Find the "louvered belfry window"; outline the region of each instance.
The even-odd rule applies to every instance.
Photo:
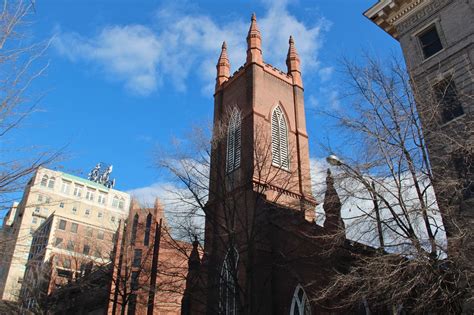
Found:
[[[241,115],[240,111],[236,108],[234,108],[231,115],[228,126],[227,135],[227,159],[226,170],[228,174],[240,166],[241,158]]]
[[[286,121],[285,116],[280,106],[277,106],[272,113],[271,122],[272,149],[272,164],[287,170],[289,169],[289,159],[288,136],[288,129]]]

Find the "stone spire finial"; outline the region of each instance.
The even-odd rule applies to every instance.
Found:
[[[288,74],[292,76],[293,78],[293,83],[298,86],[303,87],[303,86],[300,67],[300,59],[295,46],[294,41],[292,36],[290,36],[289,41],[289,47],[286,62],[288,70]]]
[[[160,219],[163,219],[163,224],[167,223],[166,222],[166,219],[164,213],[164,208],[162,204],[158,198],[155,199],[154,208],[154,213],[156,221],[159,222]]]
[[[140,210],[141,206],[137,199],[133,198],[132,199],[130,203],[130,209],[136,211]]]
[[[192,244],[193,247],[188,260],[189,271],[195,270],[198,269],[201,263],[198,247],[199,245],[199,243],[196,236]]]
[[[341,217],[341,211],[342,205],[340,199],[336,190],[334,186],[334,180],[331,173],[329,169],[327,170],[326,185],[326,189],[323,206],[325,212],[326,218],[324,223],[324,227],[330,231],[336,231],[340,229],[344,229],[344,225],[343,221]]]
[[[248,34],[247,39],[248,48],[247,51],[247,57],[246,64],[254,62],[261,64],[263,63],[261,45],[261,35],[258,27],[255,13],[253,13],[251,19],[251,23]]]
[[[230,76],[230,65],[227,53],[227,46],[225,40],[222,45],[220,57],[219,56],[218,62],[216,66],[217,71],[216,84],[216,89],[226,81],[227,81]]]

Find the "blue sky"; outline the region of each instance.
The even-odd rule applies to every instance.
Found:
[[[331,127],[323,117],[319,117],[311,110],[323,107],[350,106],[339,99],[338,61],[343,56],[358,58],[365,49],[380,56],[401,53],[397,42],[391,38],[361,14],[376,1],[327,0],[315,1],[172,1],[132,1],[118,0],[88,1],[51,0],[37,2],[32,33],[35,40],[54,39],[44,58],[50,64],[47,73],[34,84],[33,92],[47,92],[40,104],[41,111],[33,114],[20,130],[13,134],[13,141],[20,146],[38,145],[44,148],[54,149],[67,145],[67,158],[56,164],[56,168],[84,177],[99,160],[114,164],[113,176],[117,179],[116,189],[129,190],[152,186],[164,180],[153,165],[157,147],[167,147],[173,138],[185,138],[192,125],[207,123],[212,120],[215,66],[223,39],[227,41],[232,73],[243,64],[245,55],[245,40],[252,12],[256,12],[262,36],[264,61],[284,69],[289,34],[293,36],[302,61],[308,129],[311,139],[311,156],[317,158],[326,156],[317,143],[332,141],[340,144],[345,140],[331,134]]]

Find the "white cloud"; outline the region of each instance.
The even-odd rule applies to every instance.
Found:
[[[73,61],[83,60],[99,64],[110,78],[124,82],[126,88],[136,93],[145,95],[154,91],[159,83],[160,77],[157,76],[156,69],[160,59],[161,45],[159,40],[156,36],[149,28],[139,25],[131,25],[123,27],[113,26],[104,28],[94,39],[89,40],[76,33],[67,33],[58,35],[54,43],[59,52],[65,55]]]
[[[187,14],[171,7],[164,7],[155,15],[156,27],[141,25],[114,25],[105,27],[92,37],[87,37],[83,34],[59,32],[56,37],[55,46],[60,53],[74,62],[87,62],[98,66],[109,80],[122,82],[128,90],[141,95],[147,95],[157,90],[160,85],[170,83],[176,90],[185,91],[188,85],[187,81],[190,77],[199,78],[204,94],[211,95],[215,80],[215,66],[223,40],[227,42],[230,61],[234,71],[244,63],[246,50],[246,37],[250,21],[250,14],[246,19],[228,21],[220,25],[208,15]],[[257,18],[262,33],[263,53],[265,61],[286,70],[285,62],[289,35],[293,35],[302,61],[302,68],[315,68],[319,67],[318,52],[321,47],[321,34],[329,25],[324,19],[320,19],[313,25],[308,25],[299,20],[287,10],[287,1],[267,1],[268,7],[262,17]]]
[[[330,80],[334,71],[334,68],[332,67],[324,67],[320,69],[318,73],[319,73],[320,78],[322,82],[325,82]]]

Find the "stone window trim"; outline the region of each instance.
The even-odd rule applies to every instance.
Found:
[[[58,225],[58,229],[62,230],[66,230],[67,222],[66,220],[60,219]]]
[[[295,314],[304,315],[311,315],[311,307],[309,303],[309,300],[305,292],[303,287],[299,284],[298,284],[295,289],[292,299],[290,310],[290,315],[297,315]]]
[[[270,126],[272,166],[276,167],[282,170],[290,171],[290,155],[289,140],[290,128],[287,116],[280,102],[278,102],[276,106],[275,105],[271,111],[270,118]]]
[[[438,96],[436,95],[438,87],[444,84],[445,94],[448,90],[448,87],[450,87],[454,93],[456,103],[458,103],[457,108],[453,108],[454,111],[456,109],[462,113],[456,115],[447,120],[445,118],[441,107],[438,114],[439,118],[439,122],[438,127],[443,128],[448,125],[462,117],[466,114],[464,110],[462,102],[461,103],[453,68],[439,75],[430,83],[434,99],[440,106],[446,105],[448,104],[442,104],[444,100],[440,100]],[[455,103],[451,105],[456,105]],[[446,96],[447,94],[442,95]]]
[[[48,175],[44,174],[46,175],[43,175],[41,179],[40,184],[43,187],[47,187],[48,179],[49,179]]]
[[[410,35],[415,40],[418,53],[419,58],[420,56],[421,63],[424,63],[436,57],[446,49],[447,45],[445,37],[441,27],[439,18],[435,18],[427,22]],[[433,27],[435,27],[437,33],[441,43],[442,49],[430,56],[425,58],[423,50],[419,37],[421,35]]]
[[[70,232],[73,233],[77,233],[78,229],[78,224],[76,223],[72,223],[71,226]]]
[[[238,269],[239,253],[235,246],[231,246],[225,255],[221,269],[220,277],[219,292],[220,297],[219,300],[219,308],[222,314],[230,315],[234,315],[238,314],[238,309],[237,298],[238,296],[237,283],[236,284]]]
[[[230,115],[227,130],[226,170],[227,175],[240,167],[242,150],[241,149],[241,121],[241,112],[237,106],[234,106]]]

